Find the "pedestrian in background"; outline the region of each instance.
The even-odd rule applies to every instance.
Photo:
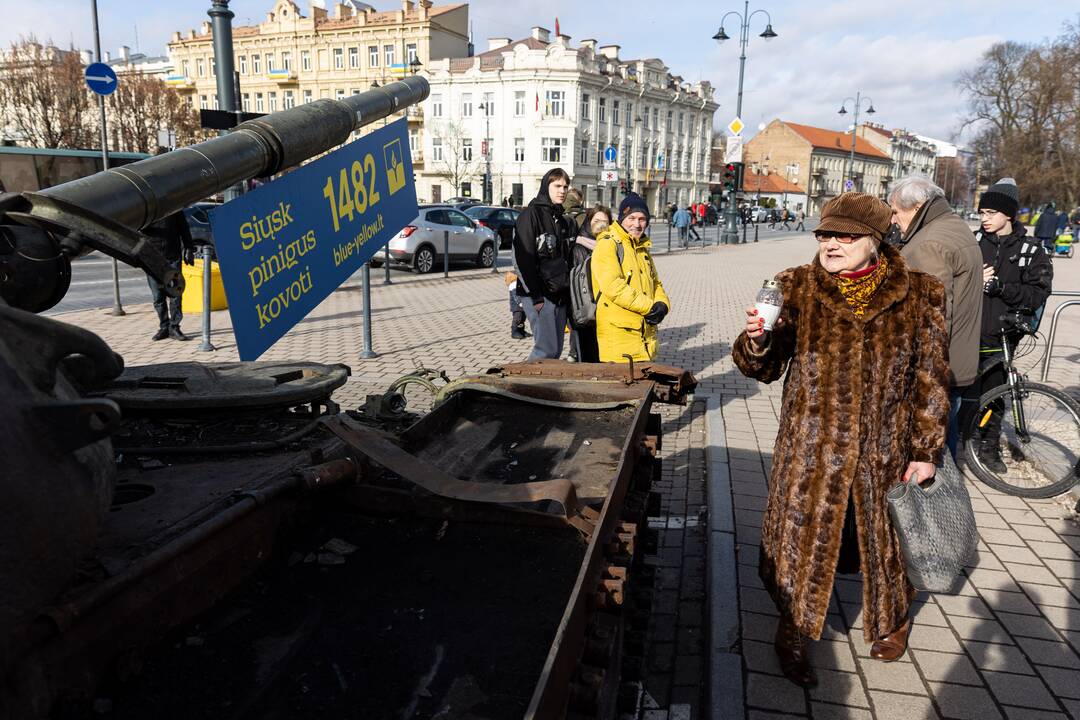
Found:
[[[544,175],[537,195],[517,218],[513,240],[514,262],[518,277],[516,292],[531,327],[534,345],[527,361],[560,357],[564,346],[569,300],[569,276],[571,245],[576,237],[577,230],[572,221],[565,217],[563,206],[570,183],[569,175],[562,168],[554,168]]]
[[[1030,320],[1040,312],[1052,290],[1053,270],[1049,252],[1037,241],[1028,239],[1025,226],[1016,221],[1019,205],[1019,191],[1013,178],[1004,178],[988,188],[979,198],[980,230],[976,236],[983,264],[983,305],[979,354],[982,365],[993,368],[981,378],[981,386],[973,385],[969,391],[969,400],[977,402],[983,391],[1004,383],[1006,379],[1002,366],[993,364],[1001,357],[1002,315],[1017,311]],[[987,469],[997,473],[1007,472],[1000,446],[1001,416],[1004,406],[1000,404],[981,427],[977,454]],[[1012,335],[1006,339],[1013,352],[1022,336]]]
[[[796,216],[797,224],[795,228],[796,231],[805,231],[805,219],[806,215],[804,210],[800,208],[797,212]]]
[[[595,250],[597,237],[609,228],[612,222],[612,210],[604,205],[596,205],[585,213],[581,229],[572,249],[572,265],[576,267],[586,262]],[[573,355],[579,362],[600,363],[595,323],[590,327],[573,328],[571,342]]]
[[[678,232],[678,236],[680,243],[683,248],[687,248],[688,230],[691,220],[691,215],[687,208],[679,208],[674,214],[672,221]]]
[[[979,336],[982,318],[982,256],[974,235],[963,220],[953,212],[946,199],[944,191],[927,177],[913,175],[901,178],[892,187],[889,198],[893,221],[901,232],[901,253],[910,268],[932,275],[943,284],[946,300],[946,324],[949,340],[950,415],[948,425],[947,444],[954,458],[957,454],[960,420],[978,408],[969,406],[961,413],[962,400],[967,389],[977,378]]]
[[[1034,229],[1034,235],[1048,252],[1052,254],[1054,250],[1058,220],[1058,216],[1055,210],[1055,205],[1052,201],[1047,203],[1043,210],[1040,214]]]
[[[690,235],[696,241],[701,242],[702,239],[696,228],[697,222],[697,216],[692,205],[687,205],[686,210],[689,216],[688,229],[688,240],[684,247],[688,246]]]
[[[525,339],[530,336],[525,330],[526,315],[521,301],[518,297],[516,289],[518,277],[513,271],[507,271],[504,276],[504,281],[508,289],[508,296],[511,315],[511,339]]]
[[[563,203],[564,213],[565,217],[574,222],[575,230],[575,234],[580,234],[586,212],[583,202],[583,194],[576,188],[571,187],[567,190],[566,197]]]
[[[909,611],[915,592],[907,577],[901,548],[887,508],[886,491],[901,482],[930,480],[942,456],[948,410],[947,343],[944,290],[934,277],[909,269],[898,250],[881,242],[890,224],[890,207],[870,194],[847,192],[827,202],[815,233],[819,249],[815,261],[777,274],[783,293],[783,306],[772,332],[766,332],[754,306],[746,310],[746,327],[734,343],[732,359],[744,375],[768,383],[784,378],[782,408],[762,529],[759,575],[781,614],[774,645],[784,675],[803,687],[817,684],[809,661],[807,641],[821,638],[837,572],[862,572],[862,630],[872,658],[890,662],[904,655],[910,626]]]
[[[172,269],[179,270],[181,261],[189,265],[194,265],[194,246],[184,212],[179,210],[151,224],[142,231],[159,251]],[[147,277],[153,303],[159,322],[159,327],[152,337],[154,341],[170,338],[181,341],[190,340],[180,329],[183,314],[181,306],[183,298],[166,296],[164,286],[148,273]],[[204,272],[210,272],[210,268],[204,268]],[[209,308],[203,308],[204,312],[208,312]]]
[[[670,311],[670,303],[649,252],[651,241],[645,232],[650,218],[646,203],[639,194],[631,192],[620,203],[617,220],[598,238],[591,263],[593,288],[598,294],[596,330],[600,362],[626,362],[625,354],[636,360],[653,360],[659,347],[657,327]],[[617,245],[622,247],[622,257],[620,261]]]

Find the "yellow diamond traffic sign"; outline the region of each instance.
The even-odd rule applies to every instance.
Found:
[[[743,122],[739,117],[735,117],[729,124],[727,127],[728,131],[733,135],[740,135],[742,130],[745,126]]]

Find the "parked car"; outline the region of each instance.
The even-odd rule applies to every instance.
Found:
[[[219,203],[203,201],[194,203],[183,210],[193,242],[197,245],[214,245],[214,240],[208,213],[212,209],[220,207]]]
[[[419,209],[419,215],[390,240],[388,245],[391,262],[407,265],[418,273],[431,272],[443,264],[444,233],[448,233],[448,255],[451,263],[470,261],[483,268],[491,268],[495,258],[495,232],[491,229],[480,225],[460,211],[447,205],[422,205]],[[372,267],[381,267],[382,256],[378,255],[371,260]]]
[[[470,207],[483,204],[481,200],[469,197],[455,197],[447,200],[442,203],[460,210],[464,210]]]
[[[515,225],[520,211],[503,207],[479,205],[475,205],[465,209],[464,213],[482,226],[492,229],[500,238],[500,250],[511,248]]]

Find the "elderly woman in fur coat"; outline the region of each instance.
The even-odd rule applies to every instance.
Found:
[[[885,493],[898,482],[930,480],[941,457],[949,406],[945,296],[939,280],[908,268],[897,250],[881,242],[892,221],[889,207],[869,194],[844,193],[826,204],[817,230],[818,252],[814,261],[778,274],[784,297],[783,309],[771,332],[764,331],[756,310],[748,308],[746,328],[734,344],[733,361],[745,375],[769,383],[785,377],[780,426],[774,450],[771,484],[763,524],[759,572],[781,615],[774,646],[786,677],[807,687],[817,682],[807,658],[807,640],[821,637],[836,571],[863,573],[863,631],[874,658],[892,662],[906,652],[910,605],[915,593],[907,579],[902,552],[888,512]]]

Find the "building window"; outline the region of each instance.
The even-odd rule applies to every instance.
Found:
[[[355,88],[350,90],[350,95],[355,96],[360,95],[361,91],[358,89],[356,89]]]
[[[581,97],[580,114],[580,120],[590,120],[590,93],[582,93]]]
[[[389,67],[395,64],[395,47],[393,44],[383,45],[385,61],[385,66]]]
[[[562,163],[567,145],[567,138],[542,138],[542,161],[549,163]]]
[[[666,117],[666,130],[671,133],[673,126],[673,114],[674,114],[672,110],[668,110]]]
[[[337,89],[335,95],[336,99],[339,101],[343,100],[345,97],[345,90],[343,89]]]
[[[373,45],[368,47],[369,53],[369,68],[379,68],[379,53],[378,46]]]
[[[250,93],[242,93],[242,110],[246,112],[249,111],[250,105]]]
[[[471,138],[462,138],[462,154],[461,159],[464,161],[472,161],[473,157],[473,144]]]
[[[616,99],[617,100],[613,100],[612,115],[613,125],[618,126],[620,123],[620,101]]]
[[[212,98],[213,100],[213,108],[214,110],[218,110],[220,109],[218,101],[218,97],[215,93]]]
[[[409,146],[411,154],[415,154],[417,150],[419,137],[417,128],[413,127],[414,128],[409,128],[408,134],[409,138]]]
[[[650,128],[649,117],[649,108],[644,108],[642,113],[643,129],[647,130]]]
[[[443,161],[443,152],[442,139],[437,137],[432,139],[432,161]]]
[[[264,97],[263,93],[256,93],[256,112],[262,113],[265,112],[264,101]]]
[[[525,91],[515,91],[514,96],[514,117],[523,117],[525,114]]]
[[[603,149],[603,145],[601,141],[597,141],[596,148],[596,165],[601,165],[602,161]]]
[[[494,115],[495,109],[494,100],[495,96],[493,92],[485,92],[483,95],[483,99],[484,113],[486,117],[490,117]]]
[[[202,77],[205,75],[205,63],[202,58],[198,58],[196,61],[197,76]]]
[[[602,124],[606,123],[606,98],[599,98],[598,103],[598,122]]]
[[[302,70],[307,71],[311,71],[311,60],[310,51],[304,49],[301,53],[301,66]]]
[[[442,97],[441,94],[434,94],[430,96],[431,113],[434,118],[442,117],[443,113]]]
[[[549,116],[554,117],[563,117],[565,113],[565,91],[546,91],[546,109]]]
[[[312,90],[306,88],[303,92],[303,100],[304,104],[312,103],[313,99],[313,95]]]
[[[463,93],[461,101],[461,116],[464,118],[471,118],[473,114],[472,95],[471,93]]]
[[[252,57],[252,69],[253,73],[257,75],[261,73],[261,56],[255,53]]]
[[[187,60],[183,60],[181,64],[182,71],[181,73],[183,77],[190,77],[189,69],[190,71],[189,63]]]
[[[525,161],[525,145],[524,138],[515,138],[514,143],[514,161],[520,163]]]
[[[344,52],[342,48],[333,48],[333,61],[335,69],[344,69]]]
[[[294,107],[295,103],[294,96],[294,92],[291,90],[284,91],[283,109],[289,109]]]
[[[660,130],[659,115],[659,109],[655,107],[652,110],[652,125],[655,130]]]
[[[291,60],[291,52],[282,52],[282,69],[287,71],[291,71],[292,67]]]
[[[626,127],[631,128],[633,127],[632,120],[633,122],[633,105],[631,102],[627,102],[625,110],[625,123]]]
[[[274,113],[277,109],[277,92],[268,92],[268,102],[269,112]]]
[[[239,71],[241,75],[247,74],[247,57],[242,55],[238,57]],[[184,75],[186,75],[187,65],[185,60],[183,64],[184,68]]]
[[[200,95],[200,109],[207,109],[209,108],[207,95],[203,94],[204,95]]]
[[[683,134],[684,122],[684,113],[679,111],[677,122],[677,131],[679,134]]]
[[[580,145],[579,159],[579,163],[583,165],[588,165],[588,145],[583,141]]]
[[[348,51],[349,67],[352,69],[356,69],[360,67],[359,52],[359,48],[354,46],[349,48]]]
[[[267,53],[265,56],[266,69],[269,74],[275,70],[275,59],[273,53]]]
[[[406,46],[406,63],[411,65],[414,61],[418,61],[418,49],[416,43],[408,43]]]
[[[216,77],[216,58],[211,56],[210,61],[210,68],[212,77]]]

